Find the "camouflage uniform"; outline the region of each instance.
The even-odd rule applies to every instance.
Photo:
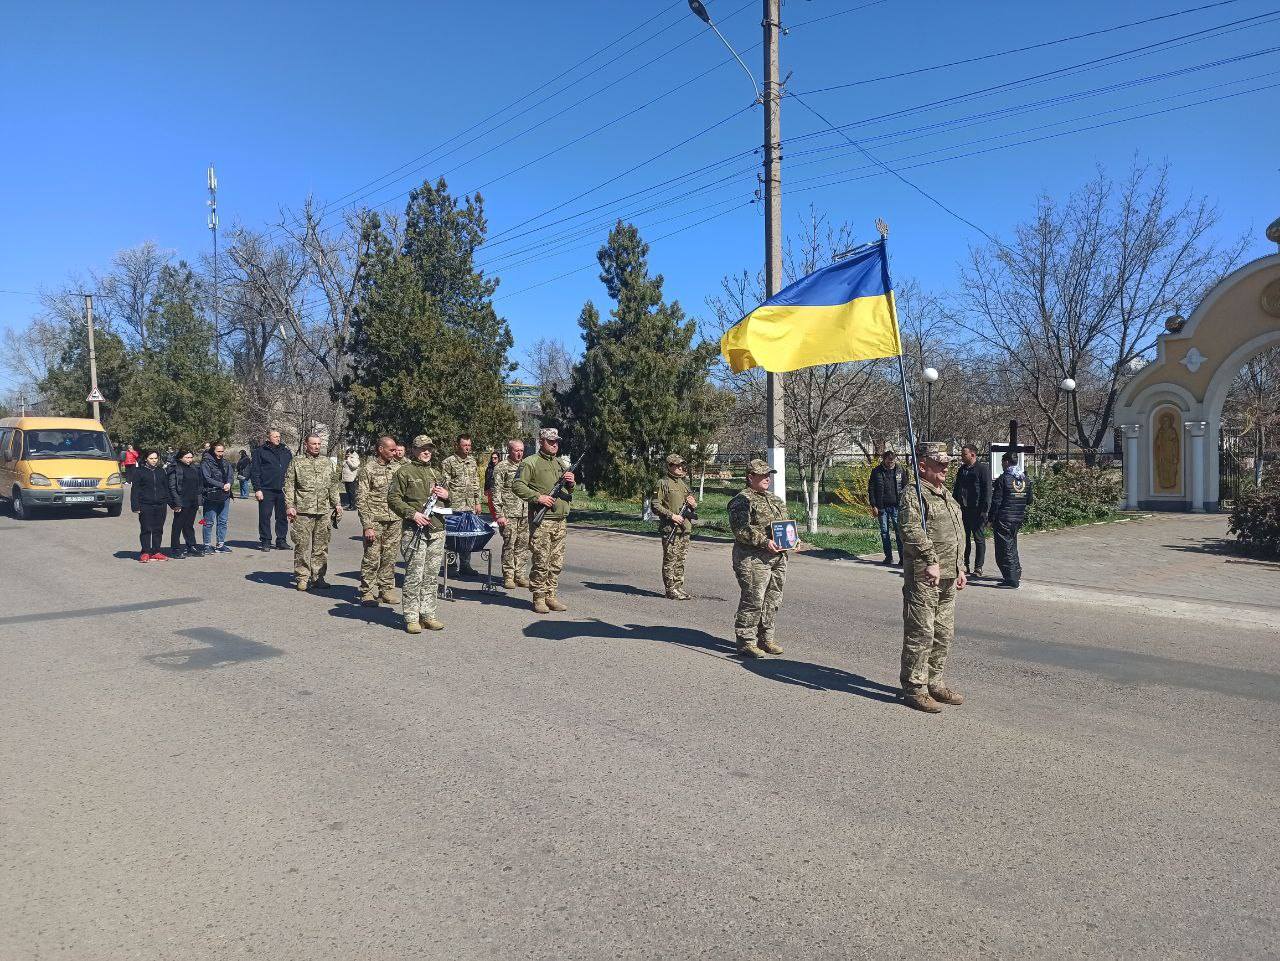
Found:
[[[529,582],[525,574],[530,548],[528,520],[529,507],[525,501],[515,494],[513,485],[519,465],[505,457],[493,470],[494,485],[492,502],[496,519],[503,518],[507,522],[502,528],[503,543],[502,558],[502,572],[504,583],[528,587]]]
[[[565,533],[569,511],[568,500],[557,498],[554,506],[549,508],[536,530],[530,531],[531,563],[530,585],[536,610],[540,601],[552,609],[558,609],[559,603],[557,596],[558,578],[563,568],[565,551]],[[539,508],[537,496],[550,494],[566,469],[557,457],[550,456],[540,450],[522,461],[511,486],[515,495],[525,501],[531,514]],[[543,429],[539,437],[548,436],[548,429]]]
[[[429,514],[429,523],[420,536],[412,515],[422,510],[430,499],[434,486],[445,486],[440,473],[434,466],[415,460],[405,463],[394,475],[386,501],[390,509],[402,521],[400,545],[405,565],[401,610],[407,625],[437,620],[437,578],[444,558],[445,542],[445,527],[439,514]]]
[[[441,485],[447,488],[450,493],[449,504],[455,512],[478,512],[480,507],[482,488],[477,469],[477,463],[473,455],[461,455],[455,453],[444,460],[439,467],[442,477]],[[459,568],[466,573],[471,567],[471,549],[458,549]]]
[[[323,580],[327,569],[327,554],[331,535],[330,516],[339,506],[339,473],[335,465],[324,455],[312,456],[304,452],[291,460],[285,475],[283,492],[286,506],[298,512],[290,528],[294,549],[294,568],[299,590]]]
[[[672,454],[667,457],[668,476],[661,480],[650,496],[652,510],[659,518],[659,529],[662,541],[662,574],[665,591],[669,598],[682,599],[689,597],[683,592],[685,563],[692,527],[691,521],[680,515],[692,493],[690,487],[682,477],[677,477],[674,473],[675,468],[684,464],[681,456]]]
[[[774,648],[775,614],[781,604],[787,568],[787,553],[770,553],[766,547],[773,536],[771,526],[773,522],[788,519],[785,502],[771,493],[756,491],[748,487],[737,494],[728,505],[729,518],[735,541],[732,552],[732,565],[740,587],[740,598],[735,619],[735,633],[739,649],[751,653]],[[749,466],[750,473],[758,474],[772,472],[766,463],[754,459]]]
[[[401,518],[390,509],[387,501],[392,479],[404,462],[394,459],[386,463],[374,456],[367,458],[357,474],[356,483],[356,501],[362,531],[372,529],[374,533],[373,542],[365,542],[361,566],[360,597],[362,602],[375,602],[380,598],[391,605],[398,601],[395,590],[395,569],[402,526]]]
[[[921,485],[927,515],[922,526],[919,503],[912,485],[908,485],[900,504],[900,518],[903,546],[904,635],[900,679],[904,693],[922,695],[927,687],[941,687],[945,663],[954,634],[954,610],[957,580],[962,570],[964,527],[962,510],[944,485],[936,488],[922,480]],[[917,456],[939,460],[948,459],[943,444],[920,443]],[[935,563],[939,565],[941,578],[937,586],[929,584],[925,569]]]

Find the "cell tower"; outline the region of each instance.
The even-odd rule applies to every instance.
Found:
[[[219,219],[217,209],[217,189],[218,183],[214,166],[211,161],[207,171],[207,182],[209,197],[207,204],[210,209],[208,216],[208,226],[212,233],[213,251],[213,282],[214,292],[213,301],[215,320],[215,341],[220,353],[220,300],[218,252],[218,233]]]

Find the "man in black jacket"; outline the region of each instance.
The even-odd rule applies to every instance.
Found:
[[[1003,576],[1002,585],[1013,588],[1019,587],[1022,573],[1017,540],[1018,532],[1025,519],[1026,511],[1033,502],[1033,494],[1031,482],[1025,475],[1017,470],[1017,458],[1007,452],[1002,458],[1003,474],[993,483],[989,517],[994,533],[996,561]]]
[[[275,546],[277,550],[287,550],[288,522],[283,490],[285,476],[292,458],[292,451],[280,444],[281,436],[279,431],[274,429],[269,432],[267,440],[258,448],[251,460],[250,477],[258,504],[260,549],[266,551],[271,549],[272,513],[275,512]]]
[[[986,552],[985,527],[991,502],[992,480],[989,464],[979,458],[978,449],[973,445],[964,445],[961,454],[961,465],[953,483],[953,497],[961,506],[965,535],[965,548],[964,557],[966,574],[982,578]],[[974,565],[970,566],[971,551]]]
[[[899,525],[899,506],[901,493],[906,483],[906,473],[896,462],[896,452],[886,449],[881,456],[881,464],[871,470],[868,482],[868,501],[879,524],[886,565],[893,565],[893,557],[890,536],[891,527],[897,543],[900,561],[903,550]]]

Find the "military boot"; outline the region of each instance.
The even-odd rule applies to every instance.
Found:
[[[545,598],[541,595],[534,595],[532,607],[533,611],[538,614],[548,614],[550,611]]]
[[[422,627],[428,630],[437,631],[444,629],[444,624],[435,618],[430,618],[421,622],[421,627]]]
[[[545,605],[549,611],[558,612],[563,612],[568,610],[567,606],[560,601],[556,595],[552,594],[545,597]]]
[[[745,659],[757,659],[764,656],[764,652],[753,642],[738,643],[737,654]]]
[[[772,655],[782,655],[783,649],[771,638],[762,639],[757,642],[757,646],[766,653]]]
[[[526,589],[530,587],[530,582],[528,578],[524,576],[519,576],[515,578],[515,586]]]
[[[940,713],[942,709],[941,705],[931,697],[929,691],[925,688],[904,688],[902,694],[904,702],[911,708],[928,713]]]
[[[689,600],[693,599],[691,595],[686,592],[681,588],[676,590],[676,598],[680,600]]]
[[[378,597],[380,602],[393,606],[399,604],[401,600],[399,593],[393,589],[382,591]]]
[[[512,577],[504,577],[503,582],[503,588],[507,590],[511,590],[516,588],[517,584],[516,580]]]
[[[306,580],[302,579],[298,579],[296,583],[296,589],[301,592],[306,592],[308,589],[308,584]]]
[[[377,607],[379,602],[375,597],[369,596],[365,596],[360,599],[360,606],[370,608]]]
[[[965,698],[961,694],[950,689],[943,684],[929,684],[928,691],[929,695],[936,701],[950,705],[959,705],[964,703]]]
[[[405,631],[410,634],[421,634],[422,628],[418,620],[416,619],[411,620],[406,618],[405,625]]]

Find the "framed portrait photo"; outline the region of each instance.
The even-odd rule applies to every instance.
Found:
[[[793,550],[798,546],[799,540],[796,522],[792,519],[772,522],[772,538],[775,544],[783,550]]]

